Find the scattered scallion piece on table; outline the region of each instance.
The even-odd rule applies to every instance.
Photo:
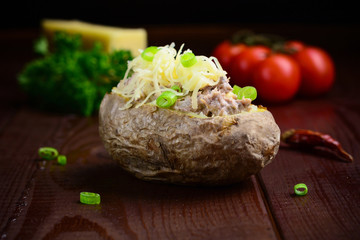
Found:
[[[57,150],[58,149],[56,149],[52,147],[41,147],[40,149],[39,147],[38,153],[39,157],[43,159],[50,160],[56,159],[57,158],[59,154]]]
[[[59,165],[66,165],[67,163],[67,157],[64,155],[60,155],[57,157],[57,161]]]
[[[84,204],[100,204],[100,195],[98,193],[86,192],[81,192],[80,195],[80,202]]]
[[[175,104],[177,98],[176,94],[170,91],[164,91],[156,100],[156,105],[159,107],[164,108],[168,108]]]
[[[300,184],[296,184],[294,187],[294,191],[296,195],[301,196],[306,195],[308,192],[308,190],[307,186],[303,183],[299,183]]]

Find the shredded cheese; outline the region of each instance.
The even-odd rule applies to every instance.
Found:
[[[171,91],[180,96],[184,96],[191,93],[192,105],[193,109],[197,110],[197,97],[199,90],[207,86],[212,86],[217,85],[221,77],[226,77],[226,73],[222,68],[216,57],[196,56],[198,62],[190,67],[186,67],[182,66],[180,59],[181,54],[184,44],[180,47],[178,53],[174,47],[175,45],[174,43],[161,47],[160,46],[158,51],[151,62],[143,59],[140,55],[128,63],[128,67],[123,80],[121,80],[117,87],[112,88],[112,92],[120,95],[124,97],[128,100],[123,109],[130,108],[138,101],[135,107],[139,107],[148,102],[153,96],[158,97],[164,91]],[[180,93],[170,88],[175,85],[179,85],[183,91]],[[192,50],[187,50],[184,53],[188,52]]]

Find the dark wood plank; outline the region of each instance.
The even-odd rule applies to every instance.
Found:
[[[56,238],[125,239],[143,238],[158,239],[205,239],[236,238],[241,235],[246,239],[251,239],[255,236],[265,239],[276,239],[276,234],[262,198],[261,190],[255,178],[250,179],[244,183],[223,188],[192,188],[148,183],[135,179],[117,167],[105,153],[97,133],[97,120],[68,116],[52,115],[23,108],[18,112],[17,103],[24,100],[16,84],[16,74],[31,57],[31,42],[37,36],[34,31],[27,32],[15,31],[0,35],[2,44],[10,43],[5,53],[7,57],[0,60],[8,67],[2,70],[2,75],[6,77],[0,82],[3,87],[1,97],[9,103],[1,113],[9,112],[8,116],[3,115],[1,140],[2,154],[0,162],[0,179],[2,183],[0,195],[0,230],[2,238],[11,239],[52,239]],[[43,145],[54,146],[68,156],[68,164],[63,167],[51,162],[37,161],[36,150]],[[93,191],[101,193],[102,201],[101,206],[86,206],[79,203],[79,191]],[[7,108],[16,110],[6,112]]]
[[[63,117],[56,115],[50,115],[28,110],[22,110],[17,113],[3,131],[0,137],[1,154],[0,163],[0,179],[1,183],[0,192],[0,207],[1,211],[0,218],[0,226],[2,231],[6,229],[9,223],[18,221],[18,216],[23,215],[23,207],[29,204],[29,196],[33,185],[33,181],[40,163],[36,162],[37,156],[37,150],[40,146],[47,145],[57,146],[57,142],[60,140],[58,136],[54,136],[55,131],[62,131],[66,130],[64,122],[66,122],[72,117]]]
[[[263,170],[260,175],[261,180],[270,203],[270,207],[279,228],[280,233],[284,239],[360,239],[360,220],[359,216],[360,210],[360,162],[359,136],[360,130],[358,124],[360,120],[360,104],[345,105],[345,103],[339,104],[330,104],[320,101],[295,102],[289,106],[272,108],[274,115],[283,131],[290,128],[301,128],[317,130],[331,135],[342,143],[344,148],[354,156],[355,161],[351,163],[344,163],[330,156],[317,155],[311,152],[302,152],[285,148],[281,149],[275,161]],[[309,187],[309,192],[306,196],[298,197],[293,194],[293,185],[303,182]]]
[[[258,185],[254,177],[243,183],[226,187],[204,188],[177,186],[144,182],[129,175],[115,165],[105,152],[97,132],[97,120],[93,118],[88,119],[71,116],[55,116],[27,111],[20,111],[0,139],[2,147],[5,141],[10,141],[1,161],[1,180],[3,184],[1,195],[1,209],[7,209],[2,213],[1,222],[2,234],[9,239],[42,239],[67,238],[116,239],[231,239],[241,236],[245,239],[277,239]],[[52,145],[68,156],[68,165],[60,166],[54,162],[36,161],[36,149],[43,145]],[[98,206],[87,206],[79,203],[79,194],[82,190],[101,193],[102,203]]]
[[[209,239],[301,239],[358,239],[360,187],[359,171],[360,115],[359,88],[356,45],[354,36],[359,34],[359,29],[352,26],[303,26],[283,24],[273,25],[253,24],[239,26],[168,26],[148,28],[150,43],[154,45],[175,42],[179,45],[184,42],[197,53],[209,55],[214,46],[240,28],[250,28],[256,31],[274,33],[300,39],[312,44],[323,46],[333,54],[337,68],[337,80],[334,88],[328,96],[315,100],[297,100],[282,106],[269,106],[282,130],[295,127],[312,129],[329,133],[339,140],[355,158],[355,163],[348,164],[326,157],[285,149],[281,149],[274,162],[263,170],[259,175],[237,185],[215,188],[198,188],[149,183],[135,179],[117,167],[106,154],[98,137],[96,118],[82,118],[69,115],[65,116],[53,115],[17,107],[24,103],[16,84],[15,75],[31,55],[31,41],[37,34],[33,31],[25,32],[17,31],[0,35],[0,43],[9,47],[4,50],[6,57],[0,58],[0,62],[5,67],[1,69],[0,98],[1,102],[11,101],[10,105],[0,105],[0,132],[0,182],[0,237],[6,239]],[[53,162],[36,162],[36,149],[44,145],[52,145],[68,156],[69,165],[59,166]],[[101,193],[102,203],[98,207],[79,204],[79,191],[92,191]],[[309,194],[304,197],[292,196],[293,185],[304,181],[309,187]]]
[[[282,106],[274,106],[270,108],[282,131],[292,128],[302,128],[315,130],[330,134],[342,144],[345,149],[353,155],[354,163],[346,163],[339,161],[332,157],[323,155],[315,155],[310,152],[301,152],[284,148],[281,149],[275,161],[261,172],[260,177],[267,198],[281,235],[285,239],[360,239],[360,204],[360,148],[360,96],[358,92],[360,74],[355,56],[359,51],[351,51],[346,43],[346,38],[335,42],[331,38],[328,43],[334,50],[334,57],[337,75],[335,85],[329,94],[318,99],[301,99]],[[293,186],[300,182],[305,182],[309,188],[308,196],[296,197],[293,194]],[[347,49],[343,51],[335,50],[336,46]],[[334,31],[334,36],[339,31]],[[356,33],[352,30],[347,32]]]

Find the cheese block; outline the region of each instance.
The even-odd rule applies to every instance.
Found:
[[[93,46],[94,42],[99,41],[103,43],[105,51],[110,52],[114,50],[123,49],[130,50],[133,56],[139,55],[139,49],[145,49],[147,45],[147,33],[145,29],[141,28],[132,29],[128,28],[122,28],[98,25],[84,22],[76,20],[52,20],[46,19],[42,21],[42,27],[46,36],[52,37],[54,33],[58,31],[62,31],[66,32],[70,34],[82,34],[83,44],[85,48],[90,48]]]

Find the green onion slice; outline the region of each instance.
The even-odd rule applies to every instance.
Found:
[[[164,91],[156,100],[156,105],[159,107],[164,108],[168,108],[175,104],[177,98],[176,94],[170,91]]]
[[[100,204],[100,195],[98,193],[86,192],[81,192],[80,195],[80,202],[84,204]]]
[[[236,94],[238,99],[248,98],[252,100],[252,101],[256,99],[257,97],[257,92],[256,88],[255,88],[251,86],[247,86],[242,88],[236,85],[234,85],[233,89],[233,93]]]
[[[233,93],[239,96],[240,90],[241,92],[241,87],[240,87],[236,85],[234,85],[233,88]]]
[[[196,55],[195,57],[194,53],[191,52],[187,52],[183,54],[180,59],[182,65],[187,68],[193,66],[195,63],[196,65],[197,60]]]
[[[182,92],[181,88],[177,85],[174,85],[170,88],[180,93]]]
[[[247,86],[243,88],[242,89],[242,93],[245,98],[250,98],[252,101],[256,99],[257,97],[257,92],[256,88],[255,88],[251,86]]]
[[[153,59],[155,55],[159,50],[158,47],[154,46],[149,46],[151,47],[148,47],[141,53],[141,57],[145,60],[150,62],[154,60]]]
[[[58,164],[62,165],[66,165],[67,163],[67,157],[64,155],[59,155],[57,158],[57,160]]]
[[[303,183],[299,183],[300,184],[296,184],[294,187],[294,191],[296,195],[301,196],[306,195],[308,192],[308,190],[307,186]]]
[[[55,148],[49,147],[41,147],[40,149],[39,147],[38,153],[40,158],[48,160],[52,160],[56,158],[59,155],[57,150]]]

